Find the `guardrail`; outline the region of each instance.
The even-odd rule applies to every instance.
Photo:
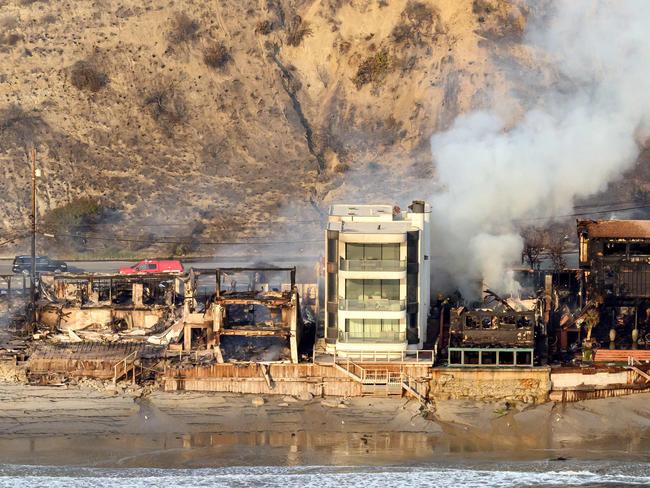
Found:
[[[382,351],[370,350],[364,351],[346,352],[343,357],[335,351],[334,354],[334,362],[341,361],[381,362],[408,363],[434,364],[436,359],[436,350],[415,350],[393,351]]]
[[[384,343],[402,343],[406,341],[406,332],[380,331],[369,331],[361,335],[353,334],[347,331],[339,330],[338,338],[339,342],[352,343],[356,342],[363,343],[375,343],[379,342]]]
[[[350,311],[402,311],[406,309],[406,300],[375,299],[363,300],[343,299],[339,299],[339,310]]]
[[[396,272],[402,272],[406,270],[406,261],[398,260],[350,260],[341,258],[339,267],[340,271],[373,271]]]

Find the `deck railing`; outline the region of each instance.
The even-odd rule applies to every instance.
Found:
[[[402,272],[406,270],[406,261],[402,260],[351,260],[340,258],[340,271],[372,271],[395,272]]]
[[[406,300],[380,299],[354,300],[352,299],[339,299],[339,310],[350,311],[403,311],[406,307]]]

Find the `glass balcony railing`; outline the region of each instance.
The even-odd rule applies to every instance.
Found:
[[[345,299],[339,298],[339,310],[352,311],[403,311],[406,307],[406,300],[401,300],[379,299],[359,300]]]
[[[406,341],[406,332],[402,331],[389,331],[367,330],[356,332],[351,332],[339,330],[338,339],[341,342],[373,343],[402,343]]]
[[[386,271],[388,272],[401,271],[406,271],[406,261],[394,260],[356,260],[340,259],[340,271]]]

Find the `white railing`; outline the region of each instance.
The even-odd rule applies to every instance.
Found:
[[[348,359],[364,362],[394,362],[411,363],[434,364],[436,359],[436,350],[414,350],[392,351],[381,351],[375,350],[346,352],[344,355],[338,354],[335,349],[334,356],[334,362],[336,363],[338,359],[344,361]]]
[[[341,258],[340,263],[340,271],[366,271],[401,272],[406,270],[406,261],[402,260],[350,260]]]
[[[406,309],[406,300],[392,299],[371,299],[363,300],[347,299],[339,298],[339,310],[352,311],[402,311]]]

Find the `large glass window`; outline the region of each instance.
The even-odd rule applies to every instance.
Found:
[[[345,324],[346,328],[345,333],[340,337],[350,341],[362,341],[379,342],[383,341],[390,342],[400,342],[405,340],[405,332],[400,330],[400,321],[397,319],[347,319]]]
[[[376,244],[346,243],[346,260],[399,260],[400,243]]]
[[[400,300],[400,280],[369,280],[349,279],[345,281],[346,285],[346,299],[351,300],[358,300],[362,301],[383,299],[388,300]]]
[[[346,259],[351,260],[364,260],[364,244],[350,243],[346,243]]]

